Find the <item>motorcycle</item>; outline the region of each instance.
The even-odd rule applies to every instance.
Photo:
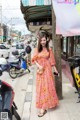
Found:
[[[1,67],[3,73],[3,71],[7,71],[9,73],[10,77],[14,79],[23,74],[24,73],[26,72],[24,71],[28,71],[30,74],[30,71],[26,62],[26,59],[24,58],[25,54],[23,51],[20,55],[16,52],[13,52],[13,56],[15,56],[11,58],[13,59],[7,60],[3,57],[0,58],[0,69]],[[15,54],[16,53],[18,54]]]
[[[0,120],[12,120],[13,119],[13,115],[16,119],[17,120],[21,120],[21,119],[17,111],[17,107],[15,103],[14,102],[14,96],[15,94],[12,87],[7,83],[3,81],[0,80]],[[0,77],[2,75],[2,71],[0,68]]]
[[[11,64],[11,66],[9,70],[9,74],[11,78],[17,78],[17,77],[22,75],[28,71],[30,74],[30,71],[28,67],[26,59],[25,54],[23,51],[20,55],[17,55],[18,62],[13,64]],[[11,54],[16,55],[14,53]]]

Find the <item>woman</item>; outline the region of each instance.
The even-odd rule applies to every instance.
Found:
[[[50,49],[48,43],[47,39],[47,35],[43,33],[42,32],[39,38],[38,44],[38,48],[35,49],[34,54],[32,59],[32,63],[35,63],[36,64],[38,69],[37,68],[37,73],[36,88],[36,107],[40,109],[40,111],[38,115],[38,117],[42,117],[47,111],[47,109],[55,107],[58,105],[58,98],[56,94],[55,86],[54,81],[54,77],[52,71],[52,67],[54,68],[54,72],[57,73],[58,73],[58,72],[55,66],[56,63],[55,62],[54,55],[51,48]]]

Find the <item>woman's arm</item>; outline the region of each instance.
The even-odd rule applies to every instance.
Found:
[[[55,67],[56,64],[54,56],[54,54],[51,48],[50,49],[49,51],[50,55],[50,59],[49,57],[50,64],[53,68],[55,73],[58,74],[58,72],[56,66]]]

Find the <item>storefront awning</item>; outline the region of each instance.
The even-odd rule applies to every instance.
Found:
[[[37,6],[47,5],[51,5],[51,0],[22,0],[23,7],[24,6],[36,6],[39,5]]]
[[[39,6],[24,6],[22,2],[21,5],[21,10],[24,15],[24,18],[26,22],[26,24],[28,28],[31,32],[35,32],[36,30],[40,29],[48,31],[50,31],[52,27],[52,21],[51,23],[52,19],[51,15],[52,17],[51,12],[51,5],[40,5],[39,3]]]

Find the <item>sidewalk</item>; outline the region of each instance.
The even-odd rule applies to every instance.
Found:
[[[31,101],[27,101],[26,105],[25,106],[26,110],[25,113],[25,117],[21,120],[34,120],[32,119],[37,120],[79,120],[80,118],[80,103],[76,103],[78,99],[78,95],[74,93],[76,90],[76,89],[72,87],[71,83],[69,82],[68,78],[66,78],[64,74],[62,74],[63,86],[63,100],[60,100],[60,104],[59,107],[58,107],[54,109],[49,109],[47,113],[47,114],[40,118],[37,116],[38,112],[37,114],[37,110],[35,106],[35,88],[36,90],[35,85],[35,81],[36,83],[35,79],[36,75],[35,77],[36,73],[34,68],[33,84],[32,91],[32,97]]]
[[[78,95],[74,93],[76,90],[76,89],[72,87],[70,82],[69,81],[65,76],[64,74],[62,75],[63,85],[63,100],[60,100],[60,104],[58,108],[49,110],[48,111],[46,115],[44,117],[40,118],[37,116],[37,111],[35,107],[35,76],[36,74],[34,73],[35,75],[34,74],[33,89],[33,94],[32,98],[31,109],[30,120],[34,120],[32,119],[37,120],[79,120],[80,118],[80,103],[76,103],[78,99],[77,97]]]

